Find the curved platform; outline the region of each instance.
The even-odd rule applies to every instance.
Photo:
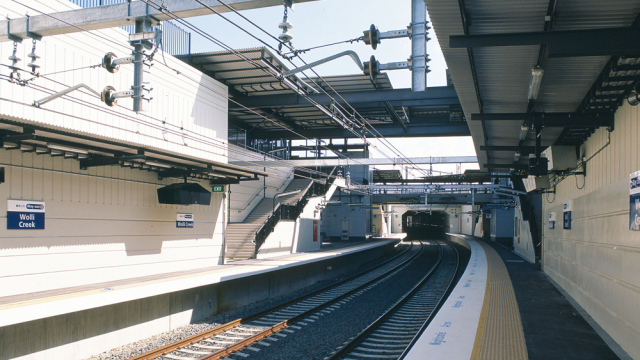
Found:
[[[405,360],[443,359],[457,360],[468,359],[494,359],[523,360],[528,358],[518,305],[508,272],[500,256],[488,245],[464,236],[453,235],[451,239],[472,250],[468,266],[456,286],[435,317],[412,348]]]

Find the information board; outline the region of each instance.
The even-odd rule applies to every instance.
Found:
[[[7,215],[7,229],[24,230],[41,230],[45,229],[45,202],[29,200],[8,200]]]
[[[193,228],[194,226],[194,217],[192,213],[177,213],[176,229],[177,228]]]
[[[630,175],[629,187],[630,197],[629,227],[630,230],[640,231],[640,170],[631,174]]]

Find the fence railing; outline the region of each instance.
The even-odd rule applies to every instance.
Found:
[[[190,54],[191,34],[170,21],[163,21],[160,27],[162,31],[162,48],[165,53],[173,55],[179,55]],[[89,8],[107,5],[110,5],[129,2],[126,0],[68,0],[71,2],[83,8]],[[135,25],[129,25],[120,27],[131,34],[135,32]]]
[[[261,227],[256,233],[253,242],[255,245],[254,258],[256,257],[259,250],[266,240],[269,235],[275,228],[279,221],[284,220],[296,220],[300,215],[307,204],[310,197],[312,197],[326,194],[329,189],[332,185],[336,177],[332,178],[335,168],[324,183],[314,181],[301,198],[296,204],[290,205],[279,203],[275,206],[273,213],[267,218]]]

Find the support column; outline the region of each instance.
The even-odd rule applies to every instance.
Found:
[[[428,62],[427,55],[427,13],[426,5],[424,0],[412,0],[412,22],[411,26],[412,42],[412,78],[412,90],[415,92],[421,92],[426,91],[427,83],[427,75],[428,71],[427,62]]]

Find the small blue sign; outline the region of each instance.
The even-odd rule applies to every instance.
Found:
[[[45,229],[45,202],[26,200],[8,200],[7,215],[7,229],[14,230],[41,230]]]
[[[177,215],[176,228],[193,228],[194,226],[194,218],[193,214],[189,213],[178,213]]]

